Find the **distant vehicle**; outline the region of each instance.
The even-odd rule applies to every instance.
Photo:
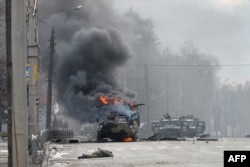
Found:
[[[182,123],[181,132],[181,137],[198,137],[204,133],[205,129],[205,123],[204,121],[200,121],[198,118],[194,118],[194,116],[192,115],[188,115],[186,116],[178,118],[180,119]]]
[[[110,139],[113,141],[123,141],[127,142],[136,141],[138,140],[138,130],[140,126],[140,115],[138,110],[137,109],[140,104],[133,104],[121,101],[122,100],[112,100],[108,99],[110,100],[105,100],[107,103],[100,108],[100,113],[101,111],[102,115],[99,120],[99,126],[97,130],[97,142],[101,142],[105,139]],[[119,103],[113,102],[115,101],[119,101]]]
[[[182,132],[181,136],[186,137],[198,137],[202,134],[204,133],[205,127],[205,122],[203,121],[199,121],[194,120],[190,121],[182,121]]]
[[[188,137],[198,137],[204,133],[205,129],[205,122],[193,117],[194,116],[189,115],[178,118],[171,118],[169,114],[166,114],[168,115],[163,117],[165,118],[158,121],[152,121],[151,124],[153,133],[157,140],[160,140],[165,138],[169,138]]]
[[[157,124],[153,123],[156,125],[154,128],[155,129],[154,132],[158,141],[159,140],[166,138],[173,138],[180,137],[181,131],[181,121],[178,119],[163,119],[159,121],[158,127],[157,129]]]

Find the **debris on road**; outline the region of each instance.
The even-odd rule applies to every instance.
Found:
[[[82,156],[79,156],[78,159],[94,158],[96,158],[109,157],[113,157],[113,153],[111,151],[105,150],[98,148],[98,151],[94,152],[91,154],[90,155],[86,154],[82,154]]]
[[[218,141],[218,138],[212,138],[211,139],[210,134],[204,134],[200,136],[197,138],[197,141]]]
[[[176,141],[185,141],[186,139],[186,138],[172,137],[165,137],[158,139],[156,134],[154,134],[154,135],[147,138],[146,141],[157,141],[161,140]]]
[[[197,141],[218,141],[220,139],[216,138],[197,138]]]
[[[210,134],[206,134],[208,133],[204,134],[203,134],[198,137],[200,138],[209,138],[210,136]]]

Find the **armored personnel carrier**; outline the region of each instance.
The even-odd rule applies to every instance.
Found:
[[[178,119],[160,119],[162,120],[158,121],[160,123],[156,123],[156,121],[153,122],[154,126],[154,129],[152,125],[153,133],[154,133],[157,140],[159,140],[167,138],[174,138],[181,137],[181,121]]]
[[[138,137],[137,135],[138,131],[139,123],[140,125],[139,117],[139,113],[136,113],[132,114],[130,118],[127,116],[123,114],[120,114],[116,112],[111,112],[110,114],[105,117],[101,118],[103,119],[99,122],[99,127],[97,130],[97,140],[98,142],[101,141],[106,138],[116,141],[124,141],[128,142],[133,141],[137,141]]]
[[[158,121],[153,121],[151,122],[152,130],[154,134],[158,141],[159,140],[166,138],[170,138],[187,137],[198,137],[204,133],[205,129],[205,122],[203,121],[201,121],[197,118],[195,118],[191,115],[183,116],[179,118],[172,118],[169,114],[165,114],[167,115],[164,115],[164,118]]]
[[[112,141],[122,141],[126,142],[137,141],[138,137],[138,131],[140,124],[140,117],[139,112],[137,109],[140,104],[134,104],[125,102],[120,102],[118,103],[108,103],[100,108],[102,115],[99,120],[98,125],[99,123],[99,126],[97,130],[97,142],[105,141],[103,140],[105,139],[109,139]]]
[[[192,115],[186,115],[188,116],[184,116],[179,118],[181,122],[181,135],[179,136],[184,137],[198,137],[204,133],[205,129],[205,123],[204,121],[200,121],[198,118],[194,118],[194,116]]]

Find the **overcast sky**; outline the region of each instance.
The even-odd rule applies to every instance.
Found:
[[[130,7],[144,18],[150,18],[153,20],[155,27],[155,31],[161,43],[161,47],[167,46],[171,50],[176,53],[185,41],[192,41],[195,47],[199,49],[200,52],[205,52],[217,58],[222,65],[235,64],[250,64],[250,0],[115,0],[115,7],[122,13],[128,10]],[[250,66],[245,66],[243,67],[221,67],[219,77],[223,80],[239,81],[250,79]]]

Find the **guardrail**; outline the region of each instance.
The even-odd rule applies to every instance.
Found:
[[[41,131],[40,140],[43,144],[44,143],[47,141],[51,140],[60,139],[73,138],[74,135],[73,130],[74,129],[63,129],[59,128],[61,129],[46,129]]]

